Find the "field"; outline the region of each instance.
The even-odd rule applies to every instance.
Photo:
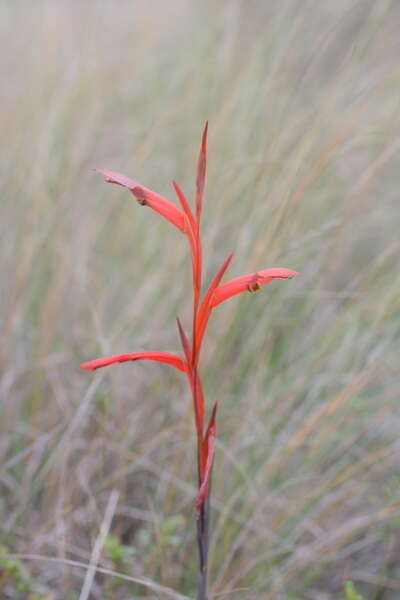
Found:
[[[193,198],[197,154],[204,121],[209,120],[209,162],[203,228],[207,283],[230,250],[236,252],[229,271],[230,277],[268,267],[288,267],[302,272],[295,280],[273,282],[256,294],[239,295],[213,314],[200,363],[208,405],[219,399],[218,434],[213,482],[210,599],[344,600],[344,583],[350,579],[365,600],[400,599],[399,336],[400,4],[391,0],[283,1],[83,1],[0,2],[2,101],[0,175],[0,598],[7,600],[121,600],[195,597],[197,563],[194,502],[196,492],[193,415],[182,375],[156,363],[128,363],[91,374],[79,369],[79,362],[109,353],[153,349],[180,352],[175,316],[190,324],[190,269],[185,241],[153,212],[138,205],[123,188],[105,184],[92,166],[120,171],[173,200],[172,178]]]

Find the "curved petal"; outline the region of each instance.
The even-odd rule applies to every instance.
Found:
[[[185,232],[185,220],[183,212],[167,199],[126,176],[120,173],[101,169],[93,169],[97,172],[101,174],[105,177],[106,182],[114,183],[125,187],[131,191],[140,204],[148,206],[158,213],[171,223],[177,227],[180,231]]]
[[[238,277],[227,282],[218,287],[214,292],[211,301],[211,306],[214,307],[233,296],[244,291],[248,291],[253,292],[258,290],[260,286],[268,283],[277,278],[289,279],[292,278],[298,274],[298,272],[287,268],[271,268]]]
[[[151,360],[166,363],[186,373],[187,368],[185,361],[178,355],[167,352],[145,351],[141,352],[120,354],[105,357],[85,362],[80,364],[80,367],[87,370],[95,370],[115,363],[140,360]]]

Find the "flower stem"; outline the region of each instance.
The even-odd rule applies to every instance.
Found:
[[[201,510],[197,520],[197,537],[199,553],[199,570],[197,594],[197,600],[207,600],[207,587],[208,565],[209,530],[209,522],[210,502],[209,504],[210,495],[208,494],[207,498],[201,507]]]

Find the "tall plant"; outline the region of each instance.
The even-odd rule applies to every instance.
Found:
[[[197,521],[197,537],[199,556],[198,600],[207,600],[207,581],[209,534],[210,487],[215,448],[217,400],[213,405],[208,418],[206,416],[206,409],[199,367],[199,361],[205,332],[212,310],[221,303],[235,295],[245,291],[254,292],[277,278],[287,279],[297,275],[296,271],[285,268],[270,268],[237,277],[221,284],[223,277],[232,259],[233,253],[229,254],[217,272],[202,297],[202,284],[203,260],[201,230],[201,220],[205,183],[207,158],[206,151],[208,123],[203,132],[197,166],[197,171],[194,212],[180,186],[173,180],[173,186],[181,207],[179,208],[167,199],[126,176],[109,170],[94,169],[104,176],[107,182],[118,184],[128,189],[141,205],[150,207],[173,225],[187,237],[191,255],[193,299],[192,332],[189,339],[178,317],[178,330],[183,351],[182,355],[157,351],[146,351],[113,355],[85,362],[80,365],[83,369],[94,370],[119,362],[133,361],[144,359],[163,362],[172,366],[186,374],[192,399],[197,443],[197,472],[198,490],[195,502]]]

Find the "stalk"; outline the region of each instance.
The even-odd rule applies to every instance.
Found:
[[[210,505],[210,490],[206,500],[205,501],[202,506],[200,514],[197,520],[197,537],[199,553],[199,573],[198,577],[197,600],[207,600],[208,563],[209,537],[209,527]]]

